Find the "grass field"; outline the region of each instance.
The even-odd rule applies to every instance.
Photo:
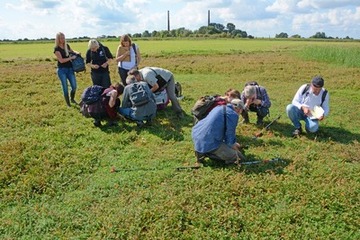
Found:
[[[169,107],[159,112],[153,126],[139,130],[134,123],[124,122],[115,127],[94,128],[91,120],[82,117],[77,106],[68,108],[63,99],[60,84],[55,72],[56,66],[52,43],[36,44],[0,44],[0,71],[2,75],[0,82],[0,137],[0,239],[360,239],[360,179],[359,175],[360,137],[360,91],[357,42],[274,41],[268,40],[185,40],[151,41],[138,41],[143,57],[142,66],[159,66],[173,71],[177,80],[182,84],[185,97],[180,103],[187,114],[184,119],[178,120]],[[260,129],[255,126],[256,117],[251,113],[249,125],[238,124],[237,133],[239,142],[247,146],[245,153],[250,161],[280,157],[282,163],[251,166],[231,167],[208,161],[204,167],[196,170],[175,170],[181,166],[192,166],[195,162],[191,138],[192,118],[190,110],[197,98],[206,94],[223,93],[231,87],[241,90],[247,80],[256,80],[268,90],[272,103],[270,120],[281,114],[280,119],[259,139],[252,138]],[[330,95],[330,115],[321,123],[319,132],[296,139],[291,138],[292,126],[285,113],[285,107],[290,102],[299,86],[318,74],[322,75]],[[77,74],[78,87],[77,100],[84,88],[91,84],[90,72]],[[73,48],[85,54],[87,43],[70,43]],[[120,80],[114,62],[110,69],[113,82]],[[116,50],[118,42],[104,42],[112,51]],[[112,166],[120,171],[111,174]]]

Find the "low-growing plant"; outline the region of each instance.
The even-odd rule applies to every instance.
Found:
[[[78,106],[66,107],[56,72],[56,61],[38,60],[52,58],[52,45],[33,46],[32,51],[47,48],[45,53],[24,59],[18,55],[12,60],[0,61],[2,77],[0,81],[0,137],[0,238],[6,239],[360,239],[359,192],[360,133],[358,68],[345,66],[333,60],[331,63],[300,58],[297,54],[308,51],[306,46],[321,43],[305,41],[281,41],[280,45],[265,46],[266,40],[252,42],[254,49],[245,41],[213,40],[198,41],[163,41],[165,48],[155,47],[150,51],[146,46],[156,46],[157,42],[140,41],[143,57],[142,66],[159,66],[174,71],[176,81],[182,84],[184,96],[180,103],[186,114],[180,121],[169,107],[159,112],[152,126],[140,129],[133,123],[123,120],[118,126],[94,128],[91,121],[80,114]],[[267,123],[279,115],[280,119],[258,139],[253,135],[261,129],[254,124],[256,116],[250,112],[251,123],[247,125],[239,124],[237,131],[238,140],[244,147],[249,161],[260,161],[278,157],[281,161],[254,165],[228,166],[209,160],[199,169],[184,168],[195,164],[191,131],[193,121],[190,111],[197,98],[206,94],[222,94],[230,87],[242,90],[247,80],[256,80],[268,90],[272,103]],[[315,134],[307,134],[296,140],[291,137],[292,125],[285,113],[285,108],[291,101],[299,86],[310,81],[313,75],[323,75],[330,97],[330,114],[320,125],[320,131]],[[81,91],[91,84],[89,72],[77,74],[78,89],[75,100],[80,100]],[[114,61],[110,67],[112,82],[120,81]],[[33,45],[16,44],[18,51]],[[336,47],[349,44],[336,42]],[[235,48],[235,43],[244,45]],[[191,53],[196,48],[197,54]]]

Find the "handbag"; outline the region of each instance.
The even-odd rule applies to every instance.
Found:
[[[77,57],[71,61],[73,70],[75,71],[73,72],[79,72],[86,71],[85,62],[82,56],[79,54],[70,54],[70,56],[74,56],[74,55]]]

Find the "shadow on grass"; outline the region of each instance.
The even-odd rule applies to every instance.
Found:
[[[319,131],[315,133],[306,134],[306,137],[315,141],[322,142],[326,142],[333,141],[338,142],[344,144],[351,144],[355,141],[358,141],[360,138],[360,134],[354,133],[351,132],[342,128],[337,127],[323,126],[320,125]]]
[[[156,117],[151,125],[152,126],[146,126],[136,129],[138,133],[145,131],[149,132],[149,133],[157,136],[162,139],[167,141],[169,140],[180,141],[184,140],[184,136],[183,127],[192,127],[192,123],[193,119],[192,116],[185,113],[182,119],[179,119],[173,110],[169,106],[167,108],[158,112]]]
[[[144,131],[157,136],[164,140],[169,140],[180,141],[184,140],[183,132],[182,128],[186,126],[192,127],[193,123],[193,116],[189,115],[184,112],[184,117],[181,119],[178,118],[175,113],[169,106],[165,109],[157,112],[157,116],[150,125],[145,124],[139,128],[134,121],[128,120],[120,120],[116,126],[109,126],[105,124],[99,128],[106,133],[118,132],[131,131],[135,130],[139,134]]]
[[[344,144],[350,144],[360,139],[360,134],[354,133],[351,132],[342,128],[329,126],[322,126],[320,123],[319,131],[315,133],[308,133],[304,132],[302,136],[314,140],[321,142],[326,142],[331,141],[338,142]],[[294,129],[293,125],[289,123],[283,123],[275,122],[269,129],[269,131],[263,131],[265,136],[267,132],[271,132],[275,135],[280,135],[286,137],[292,138],[292,132]],[[304,131],[304,126],[303,129]]]
[[[258,174],[263,173],[282,174],[285,167],[289,165],[291,161],[289,159],[283,158],[261,159],[257,156],[252,154],[246,155],[247,160],[240,163],[240,167],[235,164],[229,164],[231,165],[226,164],[222,161],[206,158],[202,165],[205,167],[209,167],[217,169],[233,169],[240,172],[244,172],[246,174]]]

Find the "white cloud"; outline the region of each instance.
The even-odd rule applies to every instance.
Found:
[[[127,33],[141,33],[145,31],[167,30],[167,11],[170,11],[170,29],[184,28],[194,30],[206,25],[208,21],[208,9],[211,14],[211,22],[223,24],[232,23],[238,28],[256,37],[274,37],[276,33],[285,32],[290,35],[297,34],[307,38],[319,31],[323,31],[328,35],[343,37],[348,36],[360,39],[360,33],[355,29],[358,29],[360,0],[213,0],[150,0],[76,0],[3,0],[0,12],[0,39],[37,38],[48,37],[53,38],[58,31],[64,32],[67,37],[80,37],[84,36],[95,37],[102,35],[118,36]]]

